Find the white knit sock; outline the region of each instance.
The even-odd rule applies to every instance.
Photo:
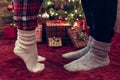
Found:
[[[46,58],[39,55],[38,56],[38,62],[41,62],[46,60]],[[16,47],[18,43],[19,45],[19,40],[18,42],[19,38],[17,35],[17,39],[15,43],[15,45]]]
[[[39,71],[42,71],[45,67],[45,65],[41,63],[38,63],[38,54],[37,47],[35,39],[35,31],[34,30],[32,31],[27,31],[19,30],[18,28],[18,35],[19,39],[18,37],[18,42],[14,49],[14,53],[21,58],[24,62],[27,68],[30,72],[34,72],[35,73]]]
[[[87,46],[81,49],[81,50],[70,52],[63,54],[62,55],[63,58],[67,58],[70,59],[68,58],[76,59],[81,57],[85,55],[90,49],[92,41],[92,37],[90,35],[89,40]]]
[[[38,55],[38,62],[41,62],[46,60],[46,58]]]
[[[108,43],[99,42],[94,40],[93,43],[93,44],[91,48],[87,54],[80,58],[69,63],[65,65],[64,66],[65,69],[69,71],[73,71],[71,72],[76,71],[84,70],[85,71],[100,67],[105,66],[107,66],[110,62],[109,58],[108,53],[110,46],[110,44]]]

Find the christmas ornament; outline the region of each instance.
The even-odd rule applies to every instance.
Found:
[[[49,19],[50,16],[49,15],[46,11],[45,12],[42,16],[43,19]]]
[[[12,11],[13,9],[13,5],[11,4],[10,3],[7,7],[8,12],[9,11]]]
[[[64,9],[64,4],[61,4],[60,8],[63,9]]]
[[[73,28],[77,27],[81,27],[80,26],[76,20],[73,25]]]
[[[55,10],[52,8],[51,9],[50,7],[49,12],[52,17],[55,13]]]
[[[60,20],[64,20],[62,16],[60,15],[58,19]]]
[[[14,23],[10,23],[10,26],[16,27],[16,24]]]

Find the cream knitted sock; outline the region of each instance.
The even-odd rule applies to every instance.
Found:
[[[46,58],[39,55],[38,56],[38,62],[41,62],[46,60]],[[19,36],[17,36],[17,39],[15,43],[15,45],[16,47],[18,43],[19,45]]]
[[[30,72],[32,72],[36,73],[36,72],[44,70],[45,66],[44,64],[40,63],[38,63],[38,56],[37,47],[35,39],[35,31],[34,30],[32,31],[27,31],[19,30],[18,28],[18,41],[17,39],[18,42],[14,49],[14,53],[21,58],[24,62],[27,68]]]

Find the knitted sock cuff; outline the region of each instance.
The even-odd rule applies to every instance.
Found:
[[[23,36],[35,36],[35,30],[28,31],[24,30],[22,30],[18,29],[17,32],[18,30],[17,34]]]
[[[98,41],[93,38],[93,44],[92,42],[93,47],[98,48],[102,50],[107,50],[107,52],[110,48],[111,43],[102,42]]]

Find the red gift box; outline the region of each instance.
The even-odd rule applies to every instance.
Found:
[[[72,26],[68,21],[54,20],[49,20],[51,21],[47,21],[46,24],[46,34],[47,38],[50,37],[61,37],[61,39],[64,45],[65,44],[66,44],[70,42],[70,41],[69,37],[67,33],[67,29],[71,28]]]
[[[78,27],[74,28],[68,29],[68,34],[72,42],[74,47],[78,48],[82,48],[86,46],[87,45],[89,36],[88,35],[85,30],[84,32],[80,27]]]
[[[11,39],[17,38],[17,31],[16,27],[11,26],[7,26],[3,28],[4,36],[4,38]]]
[[[42,42],[42,25],[40,24],[39,23],[35,30],[35,35],[37,43],[38,42]]]

